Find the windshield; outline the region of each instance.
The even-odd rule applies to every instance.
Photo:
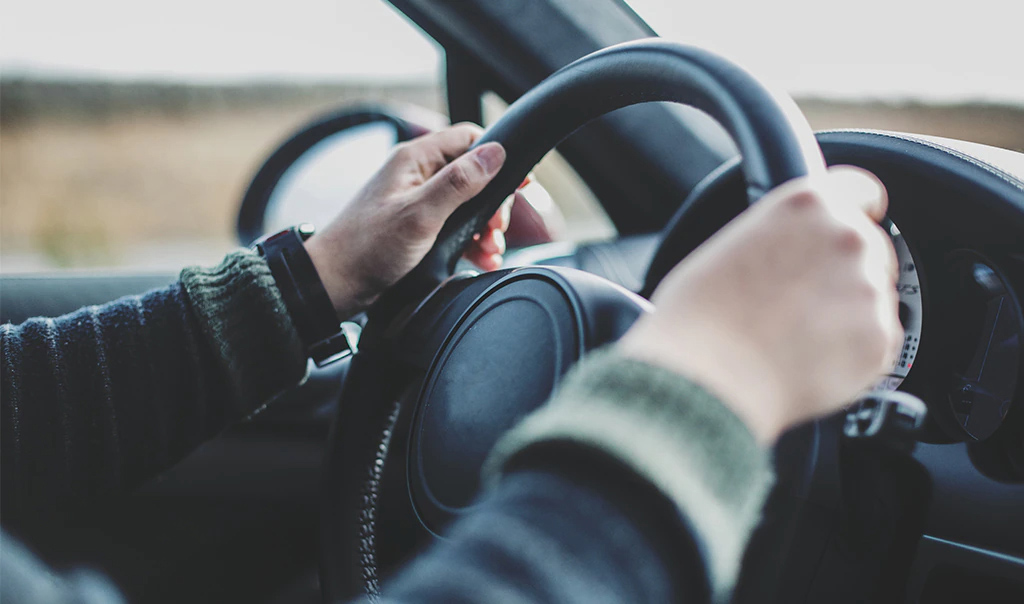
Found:
[[[1024,48],[1021,26],[1024,21],[1024,3],[1017,0],[976,0],[955,4],[921,0],[858,0],[852,3],[823,0],[777,0],[754,2],[747,0],[684,1],[676,0],[627,0],[629,5],[662,37],[711,48],[728,56],[797,97],[855,100],[911,101],[929,103],[1001,103],[1024,107],[1024,80],[1021,64]]]

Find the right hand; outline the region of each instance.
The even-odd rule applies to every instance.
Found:
[[[711,390],[745,422],[760,442],[770,444],[791,425],[836,411],[874,383],[888,370],[901,346],[903,334],[898,317],[898,297],[895,285],[897,261],[890,239],[878,224],[887,209],[887,195],[880,181],[868,172],[853,167],[839,167],[818,178],[795,179],[775,189],[704,243],[667,275],[652,297],[656,310],[638,321],[618,344],[627,355],[676,371]]]
[[[417,265],[433,246],[444,223],[454,210],[479,193],[501,169],[507,155],[498,143],[488,143],[470,150],[484,132],[473,124],[459,124],[398,145],[384,165],[352,200],[345,205],[335,219],[306,242],[306,248],[340,319],[344,320],[369,306],[384,290],[393,285]],[[493,216],[482,234],[467,247],[466,256],[484,270],[495,270],[500,267],[505,247],[503,232],[508,227],[509,211],[504,207]]]

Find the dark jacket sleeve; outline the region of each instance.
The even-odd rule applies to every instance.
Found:
[[[389,604],[505,602],[577,604],[727,601],[739,568],[739,560],[771,479],[766,457],[744,425],[709,393],[678,375],[606,352],[584,361],[572,372],[551,402],[506,436],[494,451],[486,471],[489,485],[472,512],[453,526],[448,534],[391,579],[374,600]],[[28,569],[31,559],[0,552],[0,571],[20,576],[6,583],[32,594],[47,582],[44,569]],[[120,600],[109,588],[101,599],[86,600],[85,589],[75,576],[63,576],[56,583],[69,600],[111,604]]]
[[[623,356],[613,348],[590,355],[572,370],[548,404],[538,409],[499,441],[484,468],[486,480],[494,486],[523,455],[555,445],[596,450],[630,469],[670,501],[700,550],[714,602],[730,601],[742,557],[754,527],[760,522],[763,505],[774,479],[768,452],[758,444],[748,427],[717,397],[697,383],[667,369]]]
[[[708,601],[708,587],[699,553],[667,501],[641,479],[598,453],[571,449],[539,453],[537,460],[524,460],[522,468],[511,472],[498,488],[487,494],[467,520],[457,525],[446,541],[440,542],[387,585],[382,604],[442,604],[478,603],[583,604],[622,603],[637,604],[696,603]],[[26,603],[125,604],[106,578],[80,570],[55,574],[7,535],[0,538],[0,600]]]
[[[306,367],[303,349],[264,260],[251,252],[232,252],[219,267],[211,269],[187,268],[174,285],[54,318],[33,318],[19,325],[4,324],[0,330],[0,376],[2,380],[0,486],[5,522],[15,521],[21,513],[137,485],[174,464],[229,423],[252,414],[276,394],[304,378]]]
[[[384,602],[651,602],[727,600],[738,573],[740,557],[771,481],[768,460],[744,425],[713,396],[681,376],[607,352],[588,357],[567,378],[550,403],[530,416],[498,444],[485,470],[489,487],[472,513],[452,527],[451,532],[384,586]],[[176,286],[54,319],[38,319],[3,328],[3,497],[29,498],[73,496],[133,485],[169,465],[228,422],[251,414],[276,392],[301,379],[305,368],[300,345],[263,261],[240,252],[212,271],[187,269]],[[17,557],[2,556],[0,566],[30,577],[26,590],[48,580],[37,572],[25,572]],[[79,584],[67,577],[61,587],[73,598],[85,592]],[[117,601],[110,593],[97,601]]]
[[[537,604],[664,604],[674,602],[693,604],[708,602],[710,591],[701,555],[689,532],[665,498],[640,479],[598,453],[554,449],[505,477],[500,485],[481,498],[471,515],[455,525],[445,541],[440,541],[384,587],[384,604],[519,602]]]

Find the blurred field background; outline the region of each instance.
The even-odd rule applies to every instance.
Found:
[[[23,81],[0,81],[0,267],[4,272],[34,270],[52,267],[125,266],[167,269],[189,262],[210,262],[234,245],[234,224],[239,201],[254,171],[285,137],[313,116],[340,105],[389,99],[440,108],[440,91],[424,86],[205,86],[201,85]]]
[[[443,95],[437,87],[424,84],[303,84],[226,85],[14,79],[0,79],[0,271],[16,272],[73,267],[115,266],[169,270],[191,262],[213,262],[235,244],[233,231],[238,204],[252,174],[275,146],[306,121],[323,112],[347,104],[381,101],[409,103],[443,111]],[[1024,107],[992,104],[934,105],[800,99],[801,106],[816,129],[851,127],[890,129],[957,138],[1024,151]]]

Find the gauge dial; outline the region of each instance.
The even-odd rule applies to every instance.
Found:
[[[1009,284],[994,265],[977,253],[959,250],[952,255],[948,273],[955,285],[955,293],[949,301],[952,316],[957,318],[949,325],[952,377],[947,396],[957,423],[972,440],[983,440],[993,435],[1000,427],[1009,413],[1017,386],[1021,352],[1020,345],[1024,331],[1020,308]]]
[[[902,234],[896,225],[887,219],[882,225],[888,229],[899,264],[899,275],[897,285],[899,296],[899,317],[905,333],[902,350],[892,367],[889,374],[879,385],[882,389],[893,390],[897,389],[912,369],[917,353],[920,341],[923,315],[923,308],[919,275],[916,262]]]

